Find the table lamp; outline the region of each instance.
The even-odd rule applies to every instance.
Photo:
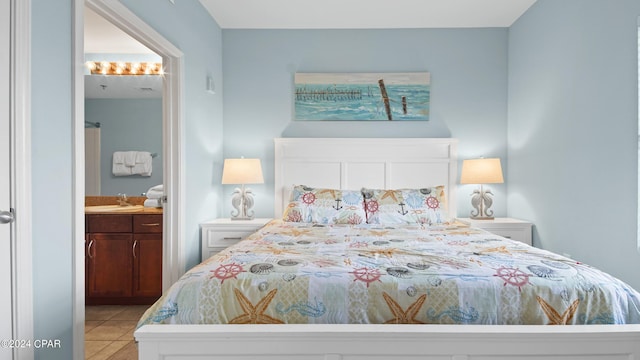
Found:
[[[222,184],[239,184],[242,186],[234,190],[232,197],[232,205],[234,209],[231,212],[231,220],[250,220],[254,218],[254,212],[252,208],[254,204],[253,194],[250,188],[245,188],[245,184],[259,184],[264,183],[260,160],[254,159],[237,158],[235,159],[225,159],[223,167]]]
[[[475,190],[472,194],[472,198],[471,202],[474,209],[471,212],[470,218],[480,220],[490,220],[494,219],[492,210],[489,210],[493,201],[490,195],[493,195],[491,191],[483,189],[483,184],[498,183],[504,183],[500,160],[499,158],[482,158],[478,159],[463,160],[460,183],[463,184],[479,184],[480,188]]]

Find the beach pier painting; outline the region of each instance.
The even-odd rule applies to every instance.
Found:
[[[408,73],[295,73],[295,120],[309,120],[363,121],[372,120],[401,121],[424,121],[429,119],[430,91],[430,74],[426,72],[412,72]]]

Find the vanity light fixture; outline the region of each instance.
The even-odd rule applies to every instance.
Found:
[[[119,62],[97,61],[87,61],[85,64],[90,71],[92,75],[164,75],[164,71],[161,63],[147,62]]]
[[[493,215],[493,211],[489,209],[493,201],[490,195],[493,195],[492,191],[483,189],[483,184],[496,183],[504,183],[500,160],[499,158],[482,158],[478,159],[463,160],[460,183],[463,184],[479,184],[480,188],[475,190],[472,194],[472,205],[474,209],[470,215],[472,219],[481,220],[490,220],[494,219]]]

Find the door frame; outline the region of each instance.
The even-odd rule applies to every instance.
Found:
[[[164,190],[168,200],[163,209],[163,292],[185,272],[184,245],[182,239],[184,219],[185,184],[183,167],[184,157],[182,149],[184,112],[183,105],[183,82],[184,72],[182,52],[155,30],[136,15],[118,0],[72,0],[74,9],[73,53],[74,63],[74,107],[73,125],[74,133],[74,201],[73,205],[74,231],[74,300],[73,319],[74,359],[84,359],[84,300],[85,292],[84,255],[84,38],[84,7],[85,3],[89,8],[162,57],[166,74],[163,83],[163,173]]]
[[[11,131],[10,135],[11,163],[11,201],[16,210],[16,220],[13,224],[15,232],[11,238],[13,263],[12,268],[12,294],[13,336],[17,339],[33,339],[34,324],[33,317],[32,243],[31,150],[31,35],[31,0],[10,0],[11,12],[11,48],[10,111],[9,120]],[[34,353],[31,347],[14,352],[15,359],[33,359]]]

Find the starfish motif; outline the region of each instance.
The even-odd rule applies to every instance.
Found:
[[[320,194],[327,193],[331,194],[332,198],[335,199],[337,198],[336,194],[336,190],[334,189],[325,189],[318,192]]]
[[[284,322],[263,313],[273,299],[277,291],[277,288],[272,290],[254,306],[236,287],[234,292],[239,303],[244,312],[243,314],[229,321],[229,324],[283,324]]]
[[[378,236],[383,236],[389,233],[389,231],[387,230],[379,231],[373,230],[369,230],[369,232],[371,235]]]
[[[408,307],[406,311],[402,309],[398,303],[385,292],[383,292],[383,297],[389,308],[394,316],[394,318],[385,322],[385,324],[422,324],[424,323],[415,319],[419,311],[423,304],[426,300],[426,294],[421,295],[417,300]]]
[[[547,325],[568,325],[570,320],[572,319],[578,307],[580,300],[576,299],[561,315],[543,299],[539,296],[536,296],[536,300],[540,305],[542,309],[550,321]]]
[[[388,197],[392,198],[397,204],[398,201],[394,190],[385,190],[383,195],[382,195],[380,199],[383,200]]]
[[[294,228],[286,232],[283,232],[283,234],[287,235],[291,235],[295,237],[297,237],[303,234],[307,234],[310,233],[311,230],[307,229],[296,229]]]

